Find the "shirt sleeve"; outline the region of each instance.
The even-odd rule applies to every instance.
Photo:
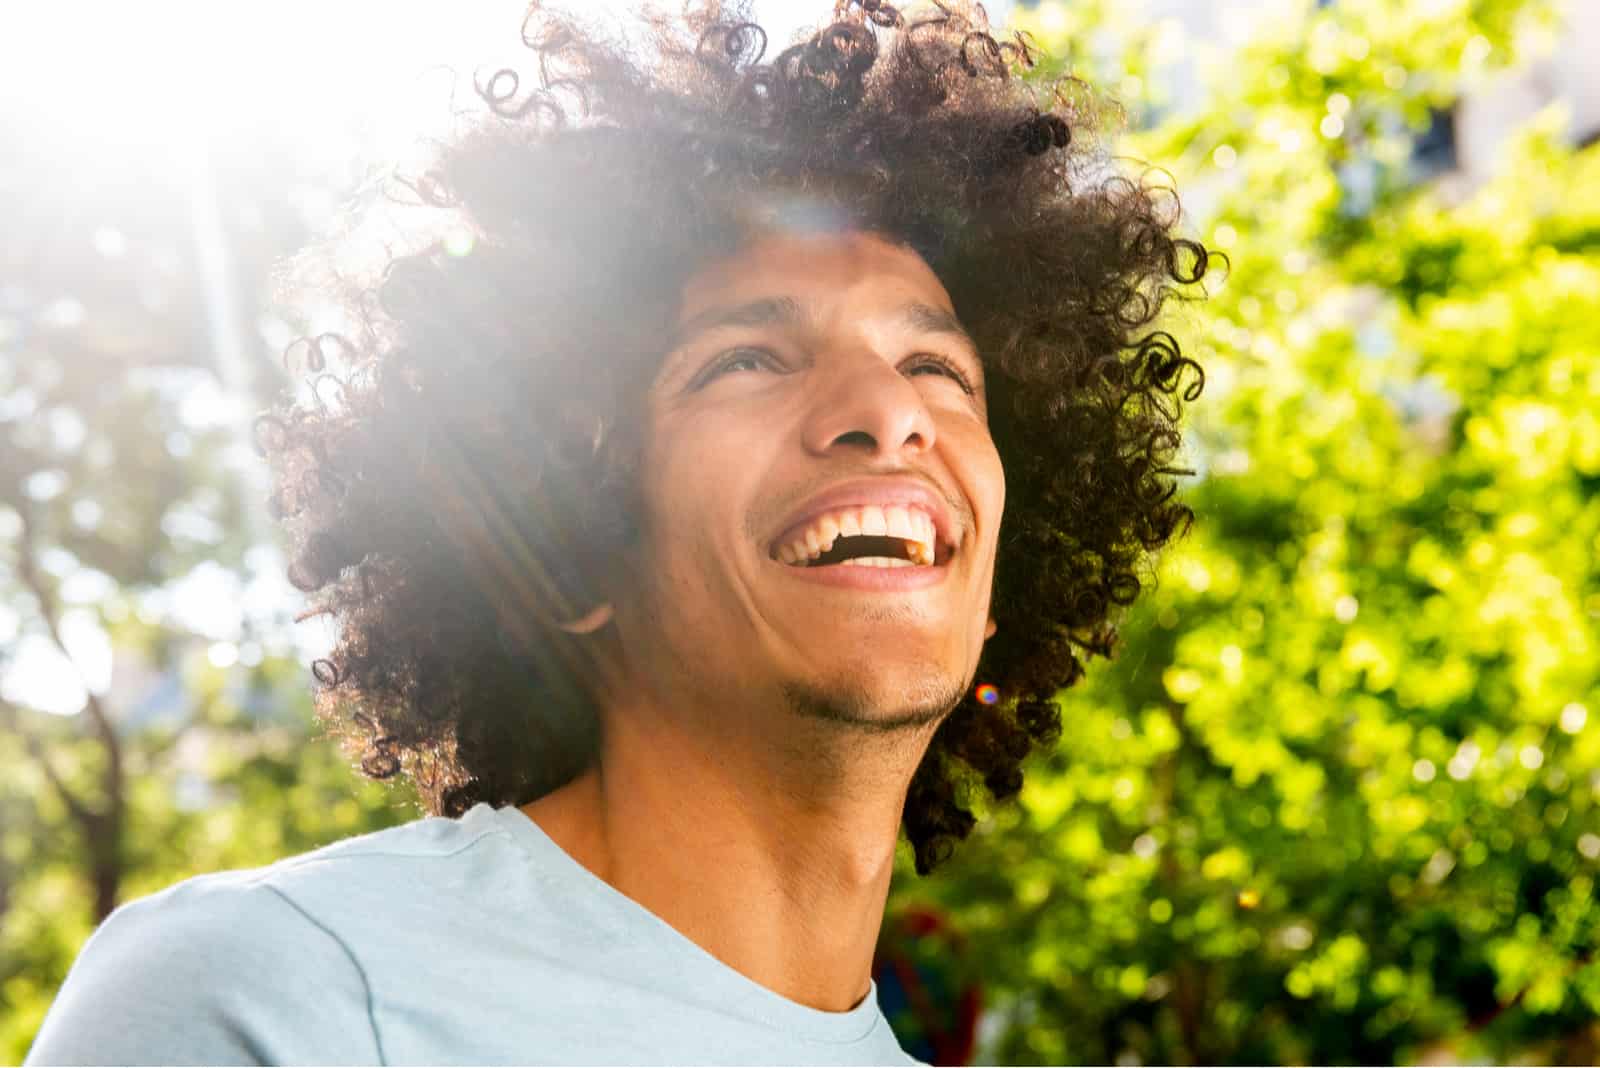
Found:
[[[372,1017],[368,983],[361,966],[342,941],[268,884],[242,881],[232,874],[194,879],[116,909],[86,942],[46,1017],[24,1065],[267,1064],[378,1064],[384,1061]]]

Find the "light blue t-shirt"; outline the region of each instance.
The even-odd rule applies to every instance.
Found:
[[[117,909],[88,940],[55,1001],[24,1064],[713,1064],[914,1064],[890,1031],[873,990],[850,1012],[824,1012],[790,1001],[723,964],[653,914],[582,867],[520,810],[477,805],[458,820],[430,818],[344,841],[264,868],[196,877]]]

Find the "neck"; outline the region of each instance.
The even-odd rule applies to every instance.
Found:
[[[848,1012],[868,993],[873,955],[893,869],[894,852],[907,786],[934,727],[887,735],[843,734],[837,724],[806,724],[779,744],[741,740],[724,719],[718,733],[688,731],[652,708],[609,709],[598,765],[559,790],[523,807],[530,818],[579,863],[741,974],[796,1002],[825,1011]]]

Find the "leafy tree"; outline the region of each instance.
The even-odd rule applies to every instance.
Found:
[[[0,268],[0,677],[42,648],[56,655],[56,677],[93,672],[91,661],[113,655],[120,673],[148,676],[149,687],[105,688],[105,679],[84,678],[77,715],[51,714],[25,705],[19,691],[0,693],[0,1060],[20,1061],[84,937],[118,904],[199,872],[256,865],[409,817],[406,795],[359,783],[331,748],[313,740],[305,673],[288,638],[287,599],[233,621],[230,634],[211,633],[173,609],[180,587],[201,578],[283,585],[281,561],[251,513],[255,459],[239,440],[239,415],[260,407],[257,394],[278,387],[277,355],[265,332],[242,332],[243,381],[218,374],[217,300],[237,300],[242,323],[256,323],[270,266],[305,237],[306,225],[296,202],[315,182],[263,160],[292,157],[231,153],[225,140],[216,143],[217,238],[229,261],[208,260],[194,239],[195,186],[161,166],[95,166],[96,146],[54,144],[44,115],[0,115],[4,141],[38,148],[8,169]],[[229,595],[224,581],[210,601]]]
[[[1208,372],[1193,431],[1202,477],[1187,490],[1199,522],[1128,619],[1120,657],[1061,698],[1067,730],[1059,751],[1031,771],[1020,808],[1002,809],[938,882],[897,882],[897,903],[936,900],[970,936],[992,1010],[986,1054],[1001,1062],[1358,1063],[1465,1057],[1591,1063],[1596,1056],[1600,919],[1593,897],[1600,841],[1600,362],[1600,153],[1562,146],[1559,115],[1545,115],[1508,147],[1501,170],[1481,188],[1421,181],[1412,146],[1431,118],[1550,23],[1548,8],[1520,2],[1422,5],[1342,2],[1321,10],[1304,5],[1217,64],[1201,108],[1149,96],[1132,101],[1127,154],[1167,164],[1233,268],[1208,304],[1178,310],[1176,325]],[[1096,81],[1137,88],[1160,81],[1128,59],[1090,74],[1096,56],[1157,54],[1170,26],[1119,26],[1114,11],[1078,5],[1035,13],[1047,48]]]

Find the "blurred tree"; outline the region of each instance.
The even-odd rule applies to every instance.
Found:
[[[1193,433],[1203,477],[1187,490],[1199,522],[1128,619],[1121,656],[1062,698],[1066,738],[1030,775],[1020,808],[1001,810],[938,880],[897,880],[895,906],[925,901],[950,910],[973,943],[992,1005],[979,1055],[1004,1063],[1368,1063],[1475,1058],[1593,1063],[1600,1048],[1600,911],[1592,895],[1600,857],[1600,179],[1600,153],[1561,146],[1559,116],[1545,116],[1507,149],[1501,171],[1478,189],[1459,177],[1428,184],[1415,144],[1455,102],[1552,25],[1548,6],[1507,0],[1425,5],[1344,1],[1256,26],[1249,46],[1215,64],[1201,101],[1163,99],[1150,62],[1186,49],[1173,23],[1134,24],[1111,5],[1048,6],[1030,13],[1044,45],[1092,83],[1132,89],[1127,155],[1168,165],[1211,242],[1232,256],[1230,279],[1205,306],[1176,309],[1177,329],[1208,371]]]
[[[320,178],[296,172],[293,152],[262,153],[219,133],[182,169],[146,144],[53,142],[50,113],[8,111],[0,117],[0,143],[31,148],[6,160],[0,257],[0,680],[0,896],[0,1060],[19,1061],[84,937],[117,904],[198,872],[260,864],[413,815],[383,787],[362,788],[328,746],[306,746],[311,720],[305,675],[290,640],[281,559],[252,515],[258,462],[239,436],[240,425],[284,379],[275,367],[285,328],[262,314],[269,268],[308,233],[302,199]]]

